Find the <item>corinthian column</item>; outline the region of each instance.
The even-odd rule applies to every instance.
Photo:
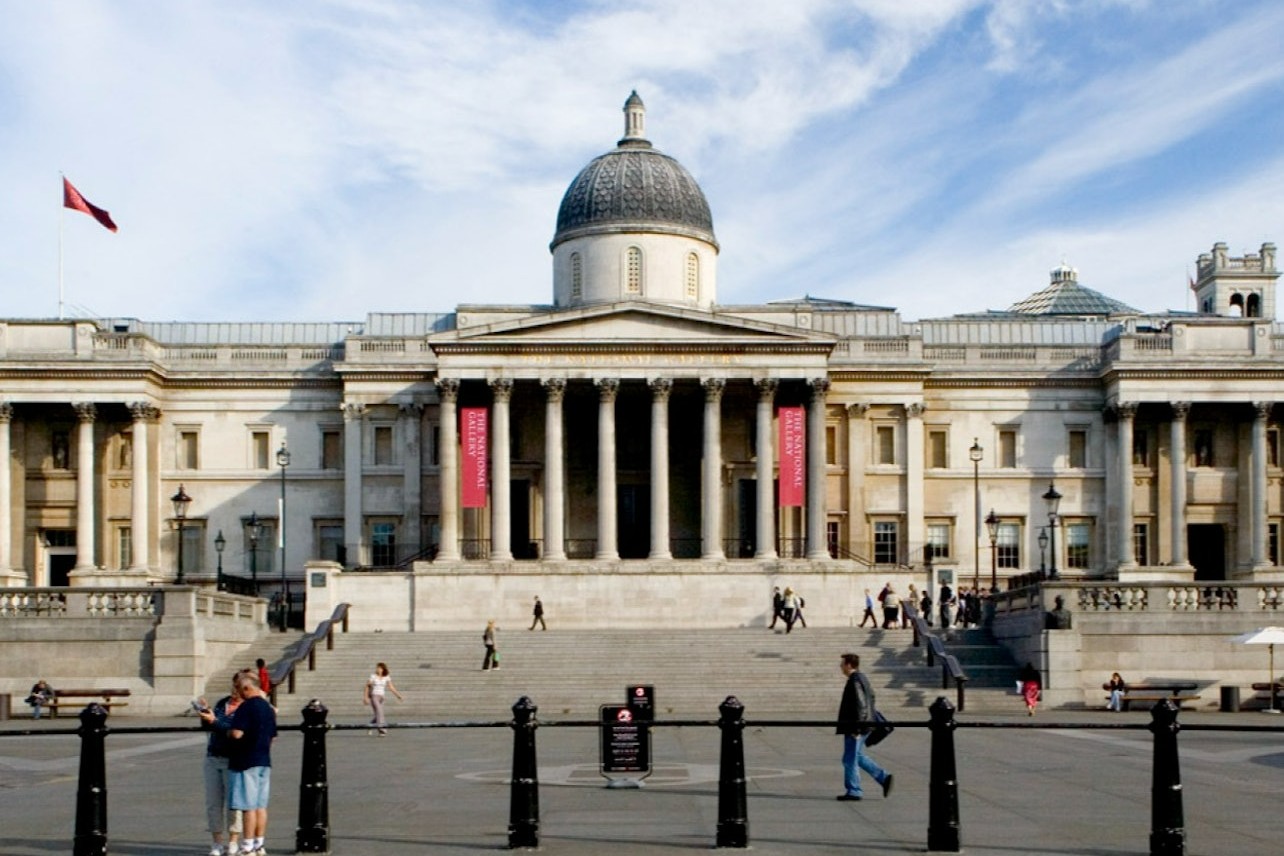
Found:
[[[826,447],[825,438],[826,416],[826,396],[830,382],[825,378],[816,378],[809,382],[811,396],[808,411],[808,449],[807,522],[808,560],[830,560],[826,533],[827,514],[826,499]]]
[[[441,537],[437,556],[439,560],[453,561],[460,559],[459,544],[459,507],[458,462],[459,448],[458,437],[457,404],[459,381],[453,378],[439,378],[437,382],[440,403],[439,412],[440,419],[439,436],[441,445],[439,458],[440,466],[440,511]]]
[[[1190,408],[1190,402],[1178,401],[1171,403],[1172,417],[1170,424],[1170,473],[1171,489],[1170,493],[1171,525],[1171,565],[1182,569],[1189,567],[1186,553],[1187,537],[1187,524],[1186,511],[1187,501],[1186,436],[1187,418]]]
[[[492,511],[491,560],[508,561],[512,559],[511,538],[511,483],[510,406],[513,384],[511,379],[501,378],[491,381],[494,420],[492,444],[493,448],[492,471]]]
[[[10,427],[13,411],[12,405],[6,401],[0,401],[0,585],[5,585],[5,576],[18,576],[10,573],[12,569],[11,501]],[[14,584],[21,584],[23,580],[15,580]]]
[[[345,567],[353,567],[362,564],[362,500],[363,494],[362,471],[362,443],[363,423],[367,408],[363,403],[346,403],[342,408],[344,423],[344,522]]]
[[[703,471],[702,528],[702,559],[720,560],[725,558],[722,542],[722,490],[721,475],[722,469],[720,403],[726,380],[719,378],[709,378],[702,382],[705,393],[705,403],[703,423]]]
[[[668,378],[654,378],[649,384],[652,393],[651,424],[651,511],[650,515],[651,543],[649,558],[660,560],[671,559],[669,515],[669,454],[668,403],[672,388],[672,380]]]
[[[131,451],[132,476],[131,481],[131,570],[144,571],[149,567],[149,535],[150,529],[149,510],[148,439],[148,422],[156,417],[158,410],[148,402],[136,402],[129,405],[132,418]]]
[[[549,378],[542,381],[546,392],[545,457],[544,480],[544,560],[559,561],[565,559],[564,534],[564,442],[563,403],[566,381],[562,378]]]
[[[1119,501],[1117,527],[1119,533],[1118,548],[1118,565],[1122,568],[1131,568],[1136,566],[1133,536],[1134,503],[1133,478],[1133,448],[1134,422],[1138,404],[1134,402],[1120,402],[1116,407],[1118,422],[1118,468],[1116,477],[1119,485]]]
[[[96,409],[93,403],[77,403],[72,405],[78,419],[77,445],[77,534],[76,571],[92,571],[95,566],[94,558],[96,541],[94,503],[94,446],[93,437]]]
[[[1255,569],[1270,567],[1267,552],[1267,465],[1266,454],[1267,422],[1274,402],[1254,402],[1254,419],[1251,431],[1252,448],[1251,453],[1251,489],[1252,493],[1251,510],[1252,564]]]
[[[619,385],[618,379],[605,378],[597,381],[599,394],[598,447],[598,486],[597,545],[596,558],[603,560],[619,559],[617,539],[616,434],[615,407]]]
[[[775,523],[774,472],[773,413],[774,398],[778,384],[775,378],[757,380],[756,386],[758,393],[756,429],[757,462],[756,467],[757,510],[756,521],[756,546],[755,557],[764,560],[777,559]]]

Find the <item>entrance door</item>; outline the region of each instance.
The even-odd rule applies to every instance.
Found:
[[[738,558],[752,558],[756,551],[757,487],[758,483],[756,479],[739,479],[738,484]]]
[[[538,559],[538,552],[530,537],[530,480],[510,480],[510,544],[515,559]]]
[[[617,487],[617,532],[619,553],[622,559],[641,559],[649,556],[650,544],[650,524],[649,485],[639,484],[624,484]]]
[[[1200,581],[1221,581],[1226,579],[1225,550],[1225,530],[1221,524],[1190,524],[1188,528],[1188,552],[1191,564],[1195,567],[1195,580]]]
[[[47,557],[48,585],[56,587],[65,587],[69,585],[69,573],[76,565],[76,555],[74,549],[70,552],[55,552],[51,549]]]

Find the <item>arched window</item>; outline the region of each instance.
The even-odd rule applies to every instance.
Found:
[[[627,250],[626,261],[626,274],[625,293],[630,294],[642,294],[642,250],[637,247],[631,247]]]
[[[696,301],[699,297],[699,259],[696,253],[693,252],[688,254],[686,261],[686,298]]]
[[[1261,317],[1261,298],[1259,294],[1253,293],[1248,296],[1246,304],[1246,317],[1253,317],[1251,318]]]
[[[1230,297],[1228,314],[1232,317],[1243,317],[1244,300],[1242,295],[1235,293]]]
[[[575,300],[581,299],[583,295],[583,282],[582,261],[579,253],[572,253],[570,258],[571,268],[571,298]]]

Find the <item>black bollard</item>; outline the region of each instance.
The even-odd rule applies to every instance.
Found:
[[[108,829],[105,745],[107,710],[97,703],[91,703],[80,714],[81,725],[77,732],[82,738],[74,833],[73,856],[105,856],[108,852]]]
[[[1177,739],[1180,726],[1177,720],[1179,707],[1170,700],[1164,699],[1154,705],[1149,729],[1154,735],[1152,783],[1152,829],[1150,837],[1150,856],[1181,856],[1185,851],[1184,814]]]
[[[743,731],[745,724],[743,720],[744,705],[733,696],[728,696],[719,707],[720,715],[718,726],[721,731],[721,750],[716,847],[748,848],[748,826]]]
[[[929,821],[927,851],[961,852],[961,841],[957,772],[954,741],[954,732],[957,726],[954,716],[955,709],[945,697],[938,697],[929,710],[931,719],[930,730],[932,735],[929,792]]]
[[[302,729],[303,743],[298,818],[296,833],[296,853],[330,853],[330,835],[328,809],[328,783],[326,749],[327,718],[328,710],[318,699],[312,699],[302,710],[304,724]]]
[[[538,708],[528,696],[521,696],[512,708],[514,718],[510,724],[514,732],[514,747],[510,794],[510,819],[508,833],[508,848],[528,847],[534,848],[539,846],[539,803],[535,733],[538,723],[535,718]]]

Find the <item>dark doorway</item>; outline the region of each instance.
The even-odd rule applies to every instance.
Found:
[[[1226,579],[1225,552],[1225,530],[1221,524],[1190,524],[1187,531],[1188,549],[1190,561],[1195,568],[1195,580],[1200,581],[1221,581]]]
[[[530,480],[511,480],[510,485],[510,535],[512,551],[515,559],[538,559],[538,548],[531,542],[530,531]]]
[[[757,484],[757,479],[739,479],[738,484],[738,536],[737,554],[739,558],[752,558],[756,550]]]
[[[617,512],[618,548],[621,559],[641,559],[649,556],[650,546],[650,525],[649,486],[644,484],[627,484],[617,486]]]
[[[49,554],[48,558],[49,578],[49,585],[56,587],[65,587],[69,585],[69,573],[76,565],[76,554]]]

